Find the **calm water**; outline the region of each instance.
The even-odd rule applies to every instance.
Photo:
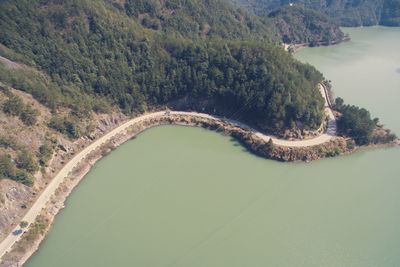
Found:
[[[352,41],[335,46],[306,49],[297,54],[296,57],[302,61],[310,63],[318,68],[324,74],[326,78],[332,81],[335,95],[344,98],[346,102],[354,104],[368,108],[374,116],[381,118],[381,121],[400,135],[400,28],[376,27],[369,28],[344,28],[344,31],[349,33],[352,38]]]
[[[227,137],[201,129],[170,126],[164,126],[147,131],[134,140],[130,141],[99,162],[67,201],[67,208],[58,216],[53,229],[39,251],[25,266],[32,267],[87,267],[157,266],[211,267],[278,266],[293,267],[332,266],[373,267],[400,266],[400,149],[379,149],[364,151],[348,156],[305,164],[283,164],[258,158],[244,151],[242,147]],[[349,101],[369,108],[393,129],[400,133],[400,122],[396,115],[400,114],[400,60],[398,48],[400,41],[400,29],[366,28],[362,29],[346,29],[354,37],[352,42],[333,47],[304,50],[296,56],[315,65],[334,81],[335,93]]]

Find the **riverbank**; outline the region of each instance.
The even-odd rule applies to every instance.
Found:
[[[286,147],[277,145],[272,142],[269,142],[252,132],[237,125],[212,118],[201,117],[193,115],[177,114],[171,114],[162,112],[158,117],[150,117],[128,126],[88,153],[84,158],[85,160],[78,161],[77,163],[59,185],[38,215],[27,232],[23,234],[21,239],[16,242],[11,251],[4,256],[0,266],[3,267],[9,267],[20,266],[38,249],[40,244],[50,229],[56,215],[64,206],[64,202],[68,196],[90,170],[93,165],[100,159],[115,148],[134,137],[138,134],[149,128],[169,124],[201,127],[216,131],[233,137],[243,144],[249,151],[261,157],[283,161],[308,161],[350,153],[359,147],[349,146],[349,141],[341,137],[336,137],[325,143],[319,145],[307,147]]]

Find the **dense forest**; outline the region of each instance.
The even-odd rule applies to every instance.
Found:
[[[79,0],[69,1],[47,0],[9,0],[0,2],[0,53],[8,58],[17,60],[39,71],[11,71],[0,67],[0,79],[5,83],[30,93],[37,99],[55,111],[61,106],[72,108],[78,117],[91,111],[106,112],[109,107],[117,107],[129,114],[142,112],[148,108],[168,104],[179,99],[188,98],[195,102],[204,104],[186,108],[206,110],[213,113],[245,120],[264,129],[277,132],[300,125],[305,128],[317,128],[322,120],[323,100],[315,86],[322,80],[322,75],[311,66],[299,63],[277,46],[279,39],[274,32],[274,26],[220,1],[177,0],[129,1],[110,1]],[[73,138],[76,133],[70,124],[59,117],[50,122],[52,127],[70,134]]]
[[[191,38],[201,36],[206,36],[210,37],[215,36],[231,39],[246,39],[271,40],[275,38],[274,28],[267,24],[259,18],[251,16],[247,13],[228,4],[223,0],[169,0],[165,1],[157,0],[129,0],[125,1],[111,0],[105,0],[119,11],[121,11],[144,27],[153,30],[160,30],[166,33],[170,36],[182,36]]]
[[[320,1],[300,0],[230,0],[244,7],[257,15],[266,16],[271,12],[290,3],[303,6],[317,10],[327,15],[342,26],[369,26],[378,24],[388,26],[400,26],[400,0],[366,0],[362,1],[358,0],[324,0]]]
[[[274,23],[284,43],[289,44],[302,44],[306,43],[312,46],[321,45],[327,45],[343,41],[345,36],[336,23],[325,15],[317,11],[299,6],[283,6],[272,12],[268,16]]]

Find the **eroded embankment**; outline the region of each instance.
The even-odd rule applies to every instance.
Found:
[[[146,129],[156,126],[170,124],[202,127],[229,135],[235,138],[243,144],[247,149],[253,153],[263,157],[283,161],[295,161],[299,160],[308,161],[330,156],[334,156],[352,151],[355,147],[349,146],[349,142],[340,137],[333,138],[328,142],[320,145],[308,147],[280,147],[266,141],[250,131],[233,124],[214,119],[185,115],[166,115],[158,117],[151,118],[137,122],[112,138],[107,142],[93,151],[81,161],[65,179],[45,206],[36,220],[29,228],[29,229],[13,247],[11,251],[4,256],[3,260],[0,264],[1,267],[11,267],[20,266],[38,249],[39,245],[48,232],[56,215],[64,206],[64,202],[73,189],[89,171],[94,163],[116,147],[135,136]]]

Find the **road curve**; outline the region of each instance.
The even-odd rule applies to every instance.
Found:
[[[36,217],[37,217],[60,185],[74,168],[94,150],[115,136],[123,132],[130,127],[142,121],[167,115],[164,111],[160,111],[142,115],[131,120],[119,126],[92,143],[81,151],[66,164],[58,173],[48,185],[29,210],[21,220],[26,222],[30,225],[35,222]],[[332,111],[329,106],[327,93],[324,87],[320,85],[320,91],[325,100],[325,112],[329,119],[327,132],[314,138],[305,140],[296,140],[294,141],[279,139],[266,135],[240,122],[232,120],[226,120],[230,123],[251,130],[252,132],[266,141],[268,141],[272,138],[274,144],[281,146],[292,147],[304,147],[322,144],[330,140],[336,133],[336,122]],[[22,235],[14,235],[13,231],[28,230],[29,225],[27,229],[22,229],[17,225],[12,231],[0,244],[0,259],[8,252],[9,252],[14,244],[21,239]],[[170,111],[169,115],[179,115],[206,118],[216,120],[221,120],[221,118],[207,114],[194,112]]]

